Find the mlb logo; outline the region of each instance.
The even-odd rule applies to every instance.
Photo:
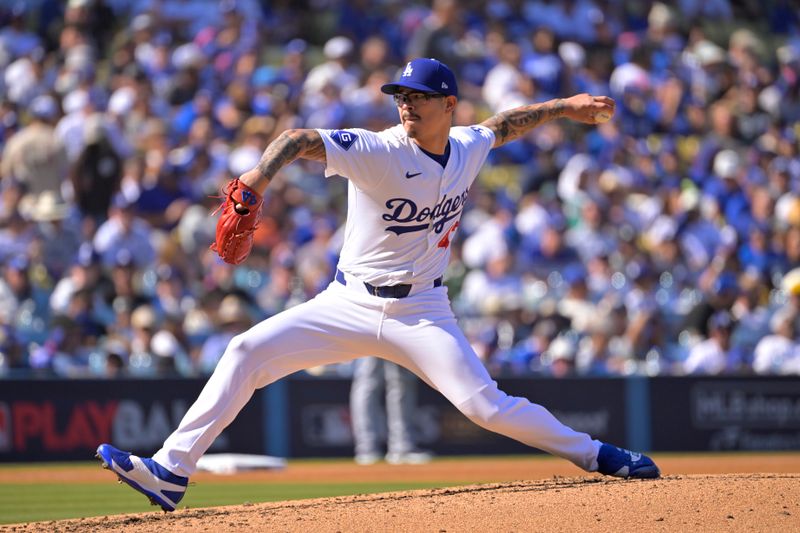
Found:
[[[12,425],[10,409],[7,403],[0,403],[0,452],[9,451],[11,450],[12,440]]]

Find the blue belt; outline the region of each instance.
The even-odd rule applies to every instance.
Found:
[[[370,294],[384,298],[402,298],[407,297],[410,293],[412,288],[412,284],[401,284],[389,286],[375,286],[365,282],[361,282]],[[337,268],[335,278],[337,281],[343,285],[347,285],[344,273]],[[432,288],[439,287],[442,285],[442,276],[433,281]]]

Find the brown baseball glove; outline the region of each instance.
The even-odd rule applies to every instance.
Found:
[[[261,195],[237,179],[233,179],[223,188],[224,198],[223,204],[216,211],[222,211],[216,227],[216,238],[209,248],[214,251],[226,262],[232,264],[242,263],[250,254],[253,244],[253,233],[260,222],[263,199]]]

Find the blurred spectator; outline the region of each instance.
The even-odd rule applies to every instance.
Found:
[[[299,247],[295,258],[297,273],[307,291],[308,296],[311,297],[325,288],[335,272],[336,263],[339,254],[333,243],[334,228],[330,220],[319,218],[312,223],[312,238]]]
[[[555,320],[550,318],[541,318],[532,328],[529,335],[517,343],[512,349],[505,352],[495,359],[495,363],[499,366],[499,371],[519,375],[524,375],[530,373],[542,373],[542,354],[547,351],[550,344],[557,335],[558,331],[558,326]]]
[[[115,304],[118,299],[123,299],[132,309],[142,304],[149,302],[149,298],[142,293],[142,288],[138,280],[140,271],[135,262],[134,258],[128,250],[122,249],[116,255],[111,265],[104,265],[105,269],[109,272],[110,279],[113,287],[113,296]]]
[[[3,275],[0,279],[0,323],[7,325],[12,325],[16,323],[16,319],[21,308],[32,296],[32,289],[28,275],[29,262],[27,257],[23,256],[18,256],[6,262],[3,266]]]
[[[631,352],[636,358],[644,358],[648,351],[660,349],[663,345],[662,319],[655,296],[656,278],[651,266],[645,262],[631,261],[626,267],[626,275],[632,283],[624,298],[624,303],[628,316],[625,332],[625,338],[629,345]]]
[[[446,64],[452,69],[460,69],[462,55],[458,46],[458,42],[464,30],[461,18],[461,8],[456,0],[434,0],[430,12],[411,36],[405,55],[405,59],[417,57],[434,57]]]
[[[73,296],[78,290],[91,289],[96,299],[95,308],[100,309],[110,305],[114,295],[114,289],[111,281],[104,273],[101,267],[100,258],[89,243],[82,243],[69,270],[56,284],[50,296],[49,302],[50,310],[55,314],[64,314]],[[115,319],[106,315],[106,320],[109,324]]]
[[[700,342],[691,348],[687,359],[684,364],[684,371],[689,374],[718,374],[736,372],[741,362],[741,355],[731,343],[731,335],[736,325],[732,316],[727,311],[720,311],[710,317],[708,323],[709,338]]]
[[[100,359],[102,365],[99,372],[99,377],[103,377],[111,379],[122,377],[126,374],[127,352],[125,346],[120,343],[107,343],[105,349],[105,358]]]
[[[504,42],[500,50],[499,61],[487,74],[482,89],[482,97],[493,112],[498,112],[531,102],[524,101],[524,95],[518,94],[523,81],[523,74],[520,69],[521,52],[519,44],[512,42]]]
[[[137,217],[149,224],[150,228],[146,228],[143,224],[138,231],[157,230],[171,230],[178,222],[189,205],[191,193],[183,179],[179,168],[167,162],[154,171],[154,175],[144,183],[134,204]]]
[[[13,327],[6,325],[0,327],[0,377],[17,371],[23,372],[30,368],[26,352],[22,345],[15,336]]]
[[[595,320],[588,325],[588,335],[581,339],[576,357],[576,369],[579,374],[594,376],[605,376],[627,374],[633,373],[631,365],[634,358],[634,353],[631,349],[631,344],[626,337],[626,332],[628,321],[628,315],[624,306],[621,302],[610,300],[604,300],[598,304]]]
[[[557,217],[550,224],[544,228],[537,248],[533,250],[520,250],[518,261],[522,267],[541,280],[547,280],[552,273],[559,272],[572,268],[580,268],[580,259],[575,249],[567,244],[565,238],[566,227],[564,221]]]
[[[555,34],[549,26],[541,26],[533,32],[531,39],[531,49],[528,53],[524,53],[521,59],[521,70],[534,84],[537,90],[536,101],[546,101],[562,93],[561,88],[563,76],[563,68],[562,60],[556,52]]]
[[[135,204],[118,194],[113,201],[108,219],[99,226],[93,241],[94,247],[101,256],[104,266],[112,266],[122,261],[131,262],[140,267],[150,265],[155,258],[155,251],[153,247],[151,227],[147,222],[135,216]]]
[[[154,304],[163,316],[172,317],[179,317],[184,316],[186,312],[195,307],[196,303],[194,298],[186,284],[183,274],[174,266],[166,264],[161,264],[156,267],[155,272],[157,280],[155,284],[155,297]]]
[[[253,318],[245,303],[240,297],[233,295],[227,295],[220,304],[216,316],[216,325],[218,329],[204,342],[199,356],[198,365],[201,372],[209,375],[215,368],[217,363],[222,356],[227,345],[235,335],[253,325]]]
[[[154,334],[150,342],[150,350],[155,359],[153,364],[156,375],[161,376],[168,376],[179,375],[190,376],[195,374],[190,357],[185,348],[172,332],[165,329],[161,329]]]
[[[467,274],[464,280],[460,296],[460,305],[464,306],[465,311],[477,314],[492,314],[496,309],[511,308],[520,304],[521,281],[518,275],[512,273],[513,259],[508,253],[503,253],[490,257],[482,268],[473,270]]]
[[[66,316],[59,316],[54,318],[49,330],[50,334],[43,344],[31,350],[30,359],[30,364],[32,368],[42,371],[51,372],[56,376],[68,378],[84,378],[89,376],[89,365],[88,348],[82,338],[82,329],[76,321]]]
[[[552,377],[561,378],[571,376],[575,370],[575,360],[577,347],[574,339],[564,335],[561,335],[552,340],[547,349],[542,355],[542,362],[546,374]]]
[[[55,135],[66,151],[68,158],[71,164],[79,157],[87,143],[86,128],[90,126],[89,119],[98,112],[97,103],[92,99],[95,98],[88,89],[78,88],[66,94],[63,99],[63,105],[64,115],[58,122],[55,129]],[[88,134],[94,138],[98,137],[98,132],[93,131]],[[91,124],[92,129],[99,126]]]
[[[94,114],[85,119],[83,130],[84,146],[78,154],[70,172],[70,179],[77,204],[83,214],[99,221],[105,218],[108,214],[113,196],[118,192],[122,176],[122,159],[113,146],[107,135],[104,119],[101,114]]]
[[[159,319],[154,308],[148,304],[143,304],[133,309],[130,321],[130,335],[126,340],[130,349],[130,354],[128,363],[131,373],[138,376],[151,376],[159,374],[160,357],[153,352],[152,342],[157,331]]]
[[[71,205],[61,197],[61,194],[51,191],[44,191],[37,195],[27,194],[20,199],[19,209],[24,218],[36,225],[35,236],[31,247],[41,246],[41,260],[47,269],[49,275],[57,279],[64,275],[72,261],[81,239],[80,228],[76,225]]]
[[[37,195],[45,191],[60,194],[62,184],[67,175],[68,167],[67,157],[64,147],[54,134],[53,124],[60,112],[57,101],[51,96],[43,95],[34,99],[29,108],[31,122],[8,139],[0,165],[0,173],[4,179],[17,181],[23,184],[27,193]]]
[[[31,54],[40,49],[42,45],[40,37],[29,30],[26,26],[26,17],[28,14],[28,9],[23,1],[19,1],[11,2],[10,16],[7,26],[0,30],[0,44],[9,54],[11,58],[17,58]]]
[[[497,205],[495,199],[490,199],[486,210],[480,215],[486,217],[464,241],[462,254],[465,265],[470,268],[482,269],[491,259],[509,254],[507,235],[511,232],[512,225],[511,212],[507,209]],[[468,219],[465,225],[470,224]]]
[[[306,106],[314,107],[319,104],[314,100],[319,98],[326,86],[331,86],[340,93],[349,92],[355,89],[358,85],[359,72],[351,60],[354,52],[354,46],[352,40],[345,36],[336,36],[326,42],[323,51],[326,61],[316,66],[309,71],[303,86],[303,93]]]
[[[592,324],[596,319],[598,311],[590,295],[587,283],[587,273],[582,267],[574,266],[563,271],[563,282],[566,287],[564,294],[558,301],[556,309],[559,314],[569,320],[571,329],[580,334],[585,334],[589,332]]]
[[[740,293],[737,277],[733,272],[726,270],[717,273],[715,267],[707,270],[705,274],[700,281],[702,292],[701,299],[686,315],[682,329],[706,337],[709,333],[708,326],[710,317],[717,312],[731,309]]]
[[[800,343],[798,343],[798,313],[791,309],[785,309],[774,314],[770,322],[771,334],[764,336],[755,347],[754,353],[753,370],[758,374],[767,375],[772,374],[777,375],[800,374]]]
[[[605,216],[605,205],[601,197],[593,197],[587,196],[581,206],[580,217],[576,225],[567,230],[565,237],[566,243],[577,251],[584,263],[588,262],[591,258],[602,255],[609,255],[614,249],[616,245],[614,236],[609,230]]]

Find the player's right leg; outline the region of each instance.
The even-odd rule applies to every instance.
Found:
[[[346,361],[378,352],[380,347],[377,333],[382,316],[382,309],[378,302],[371,305],[350,301],[347,294],[337,293],[328,289],[314,299],[269,318],[234,338],[227,347],[215,370],[196,400],[184,416],[176,430],[167,438],[162,447],[151,459],[138,457],[104,444],[98,448],[98,457],[124,481],[168,511],[173,510],[184,494],[175,486],[183,486],[196,469],[197,462],[217,437],[232,421],[252,396],[255,390],[297,371],[314,366]]]
[[[133,488],[148,497],[153,505],[159,505],[165,511],[174,511],[184,494],[188,483],[188,478],[173,474],[150,458],[141,458],[130,453],[119,450],[108,444],[102,444],[97,448],[96,456],[102,463],[103,467],[116,473],[120,481],[125,482]]]

